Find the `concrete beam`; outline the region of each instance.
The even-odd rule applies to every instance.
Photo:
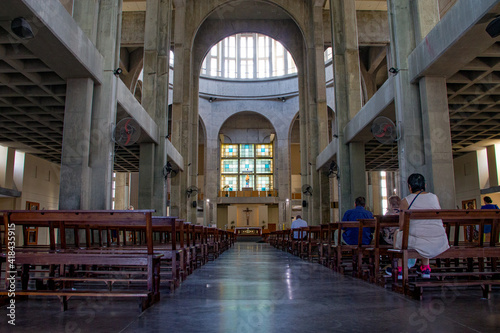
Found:
[[[140,138],[142,142],[148,142],[152,141],[157,144],[160,139],[158,136],[158,126],[132,94],[121,80],[118,80],[117,91],[117,102],[124,112],[129,116],[135,119],[140,126],[142,131],[141,135],[145,135],[150,139],[144,139],[144,137]],[[126,115],[118,114],[118,117],[121,118],[126,117]]]
[[[320,152],[316,159],[316,171],[320,170],[323,167],[330,163],[331,160],[336,157],[338,150],[338,141],[335,137],[322,152]]]
[[[29,22],[34,31],[35,37],[26,41],[22,44],[38,57],[60,76],[64,79],[90,77],[98,84],[102,83],[103,63],[103,58],[94,45],[63,6],[59,0],[5,0],[0,2],[0,11],[2,15],[2,25],[10,25],[10,20],[20,16],[25,17]],[[10,32],[10,26],[5,29]]]
[[[184,171],[184,167],[183,169],[184,163],[183,158],[176,148],[173,145],[170,141],[171,140],[167,140],[166,143],[167,157],[169,161],[173,163],[178,167],[180,171]]]
[[[380,46],[390,44],[390,38],[388,22],[387,11],[356,11],[358,42],[359,46]],[[325,45],[330,46],[332,45],[330,16],[329,10],[323,10],[324,40]]]
[[[362,108],[353,119],[351,119],[344,129],[344,136],[347,143],[354,141],[359,141],[366,142],[373,138],[370,129],[372,121],[377,117],[382,115],[387,116],[392,119],[395,117],[394,112],[390,113],[395,109],[388,106],[394,103],[394,77],[391,76]]]
[[[122,12],[122,28],[121,43],[121,47],[144,47],[145,26],[146,12]]]
[[[485,28],[494,17],[500,13],[500,5],[498,0],[491,0],[475,1],[473,5],[470,0],[461,0],[456,3],[442,19],[417,46],[408,58],[409,79],[414,83],[422,76],[441,76],[448,78],[462,68],[489,47],[497,41],[486,33]]]
[[[21,197],[21,192],[16,190],[0,187],[0,197]]]

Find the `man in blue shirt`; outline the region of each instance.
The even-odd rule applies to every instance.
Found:
[[[485,205],[483,205],[482,204],[481,209],[499,209],[499,207],[495,204],[492,203],[492,199],[488,196],[485,196],[483,199],[485,203]],[[491,232],[491,224],[486,224],[488,225],[484,225],[484,233],[487,234]]]
[[[301,220],[301,215],[297,215],[295,220],[292,222],[291,229],[298,229],[302,227],[306,227],[308,226],[306,221],[302,219]],[[298,240],[299,238],[299,231],[294,231],[293,234],[293,239]],[[307,235],[307,233],[303,232],[303,236],[304,240]]]
[[[346,211],[341,221],[355,221],[359,219],[373,219],[373,214],[365,209],[366,201],[364,197],[359,197],[355,199],[355,208],[350,210]],[[349,245],[358,245],[358,234],[359,228],[343,228],[344,232],[342,236],[344,241]],[[373,228],[363,228],[362,243],[363,245],[367,245],[371,243],[373,235]]]

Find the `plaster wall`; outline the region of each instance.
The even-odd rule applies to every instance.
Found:
[[[291,179],[292,184],[291,185],[291,192],[294,193],[301,193],[301,176],[300,174],[296,175],[292,174]]]
[[[25,154],[25,159],[22,190],[21,203],[21,209],[24,209],[26,201],[36,202],[40,203],[40,209],[51,210],[58,209],[59,199],[59,194],[60,166],[29,154]]]
[[[279,221],[279,206],[277,205],[271,205],[266,207],[268,207],[268,224],[271,223],[277,224],[276,225],[277,228]]]
[[[482,189],[489,188],[490,186],[489,178],[488,165],[487,150],[485,149],[481,149],[476,152],[477,154],[477,164],[479,172],[479,188]]]
[[[454,159],[455,191],[456,189],[456,204],[460,209],[462,206],[462,201],[467,200],[476,199],[477,208],[480,204],[479,172],[476,152],[472,152]]]

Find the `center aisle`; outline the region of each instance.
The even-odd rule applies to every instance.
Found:
[[[261,243],[236,243],[233,248],[225,252],[215,262],[210,262],[190,275],[173,294],[162,295],[162,301],[144,312],[122,332],[288,332],[461,332],[477,332],[472,326],[483,331],[484,327],[461,323],[461,308],[465,315],[468,309],[454,299],[448,304],[443,301],[443,309],[436,313],[432,312],[436,306],[433,301],[420,303],[395,293],[353,278],[337,274],[327,268],[315,263],[310,263]],[[448,310],[453,311],[452,318],[447,316]],[[480,312],[476,312],[477,320],[479,325]],[[477,295],[472,298],[478,302]]]

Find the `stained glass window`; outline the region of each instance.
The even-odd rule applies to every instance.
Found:
[[[222,157],[224,158],[229,157],[238,157],[238,145],[228,144],[224,144],[226,145],[222,145],[221,151],[222,149],[221,156]]]
[[[256,173],[272,173],[272,160],[270,159],[257,159],[256,162]]]
[[[259,144],[257,145],[256,146],[256,157],[271,157],[273,156],[272,151],[272,144]]]
[[[249,187],[254,188],[254,181],[255,177],[252,175],[240,175],[240,190],[242,190],[242,188],[247,188]]]
[[[222,173],[228,173],[237,174],[238,172],[238,160],[236,159],[225,159],[221,161],[221,167]]]
[[[225,175],[221,176],[221,188],[226,191],[234,191],[238,190],[238,180],[237,176],[223,176]]]
[[[240,162],[240,173],[253,173],[254,171],[254,159],[241,159]]]
[[[221,162],[220,166],[221,170],[221,190],[226,191],[233,191],[251,188],[258,191],[268,191],[273,189],[273,173],[274,169],[273,162],[273,144],[221,144]]]
[[[262,191],[268,191],[272,189],[273,185],[273,176],[269,175],[270,176],[258,176],[260,175],[256,176],[256,186],[257,190]]]
[[[241,158],[250,157],[254,157],[254,145],[252,144],[244,144],[240,145],[240,156]]]

